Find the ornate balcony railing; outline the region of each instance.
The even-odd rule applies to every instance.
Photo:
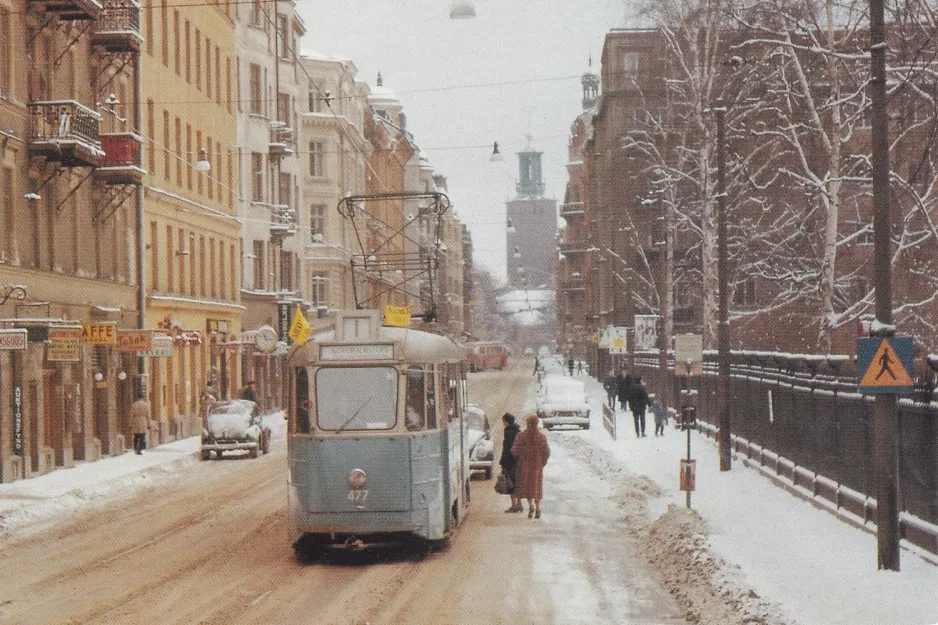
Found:
[[[280,157],[292,155],[294,153],[293,144],[294,146],[293,130],[287,126],[285,122],[274,121],[270,123],[269,155],[272,157]]]
[[[29,149],[31,154],[62,162],[65,166],[96,166],[104,155],[99,137],[101,117],[97,112],[73,100],[48,100],[29,103],[30,121]]]
[[[103,7],[92,29],[92,44],[102,46],[110,52],[135,52],[139,51],[142,40],[140,32],[140,4],[134,0],[104,0]]]

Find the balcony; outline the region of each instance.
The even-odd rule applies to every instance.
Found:
[[[582,277],[573,276],[575,277],[564,278],[559,281],[560,290],[565,292],[580,291],[585,291],[585,286]]]
[[[573,202],[571,203],[563,203],[560,207],[560,216],[566,218],[573,216],[579,216],[584,214],[584,202]]]
[[[104,155],[99,135],[101,117],[97,112],[73,100],[32,101],[29,105],[30,121],[29,154],[34,157],[44,157],[51,161],[56,161],[67,167],[84,167],[97,165]]]
[[[102,4],[97,0],[45,0],[41,2],[35,1],[30,3],[41,7],[48,13],[54,14],[62,21],[87,21],[97,19],[102,10]]]
[[[139,136],[133,133],[115,133],[101,135],[101,147],[104,153],[94,171],[94,178],[110,185],[140,184],[145,173],[141,165],[141,141]]]
[[[560,251],[564,256],[568,256],[579,254],[583,254],[587,252],[587,247],[584,243],[577,241],[572,241],[568,242],[562,242],[560,245]]]
[[[293,144],[293,130],[286,126],[285,122],[273,121],[270,125],[269,155],[273,158],[279,158],[292,155],[294,153]]]
[[[285,237],[294,235],[296,231],[296,225],[295,212],[291,209],[289,205],[273,205],[271,208],[271,217],[270,234],[272,238],[283,240]]]
[[[91,42],[93,46],[100,46],[109,52],[114,53],[139,52],[142,40],[139,23],[140,17],[140,6],[136,0],[104,0],[103,8],[92,29]]]

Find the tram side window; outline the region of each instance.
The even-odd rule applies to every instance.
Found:
[[[449,364],[446,369],[446,376],[445,380],[446,386],[446,404],[448,419],[452,421],[459,418],[459,412],[457,408],[459,401],[458,386],[458,370]]]
[[[309,390],[308,375],[305,368],[296,369],[295,382],[294,386],[295,390],[294,402],[296,417],[296,426],[295,431],[299,433],[308,433],[310,429],[309,408],[310,404],[309,399]]]
[[[426,405],[427,429],[435,429],[438,427],[437,420],[437,412],[435,388],[435,374],[431,369],[426,372],[426,387],[427,391],[426,396]]]
[[[407,372],[407,382],[405,416],[405,424],[407,429],[411,431],[421,430],[426,427],[425,375],[423,368],[414,366],[409,368]]]

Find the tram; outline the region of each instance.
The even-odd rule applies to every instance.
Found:
[[[288,406],[288,498],[291,539],[300,560],[330,548],[357,550],[379,545],[408,544],[428,550],[443,545],[465,518],[469,507],[469,463],[465,423],[467,350],[447,337],[414,329],[382,326],[379,311],[337,311],[335,326],[294,349],[288,357],[290,400]]]

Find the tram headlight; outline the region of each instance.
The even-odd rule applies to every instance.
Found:
[[[366,485],[367,479],[366,473],[360,469],[353,469],[349,474],[348,481],[351,487],[358,489],[362,488]]]

